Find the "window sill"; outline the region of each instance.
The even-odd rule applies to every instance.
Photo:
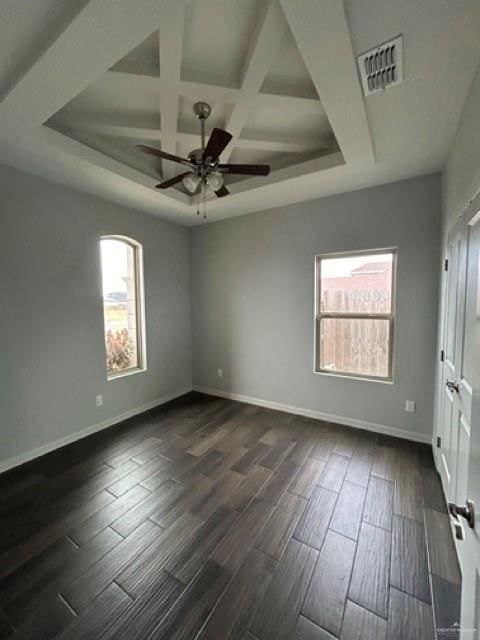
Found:
[[[378,383],[386,385],[394,385],[394,379],[385,378],[385,379],[366,376],[361,376],[353,374],[343,373],[338,373],[330,372],[319,370],[315,370],[312,372],[316,375],[324,376],[343,379],[359,381],[371,382]]]
[[[109,382],[117,379],[126,377],[134,375],[140,373],[146,372],[146,367],[142,368],[137,368],[131,369],[121,372],[116,373],[111,375],[107,375],[107,381]]]

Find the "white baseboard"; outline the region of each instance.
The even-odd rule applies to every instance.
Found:
[[[193,390],[207,395],[211,395],[281,411],[344,425],[392,436],[423,443],[432,444],[432,437],[433,436],[395,427],[373,423],[358,419],[345,417],[318,411],[261,399],[257,398],[210,388],[194,385]]]
[[[59,439],[36,448],[30,451],[2,461],[0,461],[0,473],[4,472],[15,467],[30,461],[54,450],[81,439],[87,436],[113,426],[129,418],[154,408],[192,391],[192,387],[189,386],[165,395],[159,398],[93,425]]]

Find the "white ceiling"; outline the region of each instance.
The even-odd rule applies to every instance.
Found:
[[[267,162],[273,166],[269,178],[229,178],[230,197],[210,200],[208,207],[209,221],[441,170],[444,165],[480,55],[480,3],[469,0],[361,0],[297,0],[29,0],[4,0],[0,5],[0,161],[28,171],[183,224],[197,224],[195,203],[182,188],[158,192],[153,188],[161,175],[169,177],[182,170],[181,165],[157,161],[134,150],[138,141],[182,155],[199,146],[198,125],[192,111],[195,100],[208,100],[214,109],[206,127],[221,126],[235,135],[221,159],[240,163]],[[404,83],[366,98],[362,94],[354,56],[399,34],[403,34]]]
[[[3,0],[0,4],[0,39],[1,45],[0,68],[0,100],[11,90],[20,77],[34,64],[39,55],[50,46],[60,31],[68,25],[87,3],[87,0],[34,0],[29,2],[16,0]]]

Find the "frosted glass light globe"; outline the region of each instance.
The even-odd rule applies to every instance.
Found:
[[[196,173],[191,173],[184,177],[182,182],[184,186],[189,192],[193,194],[197,189],[201,179]]]
[[[224,182],[223,175],[218,172],[213,172],[206,176],[208,177],[206,179],[208,185],[213,191],[217,191],[223,186]]]

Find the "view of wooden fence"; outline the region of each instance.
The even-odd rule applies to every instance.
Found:
[[[378,377],[387,377],[389,372],[389,343],[390,321],[386,319],[368,319],[322,318],[320,329],[320,367],[335,372],[346,372]],[[341,313],[390,313],[390,297],[385,290],[329,290],[322,292],[321,308],[324,313],[332,312]]]

